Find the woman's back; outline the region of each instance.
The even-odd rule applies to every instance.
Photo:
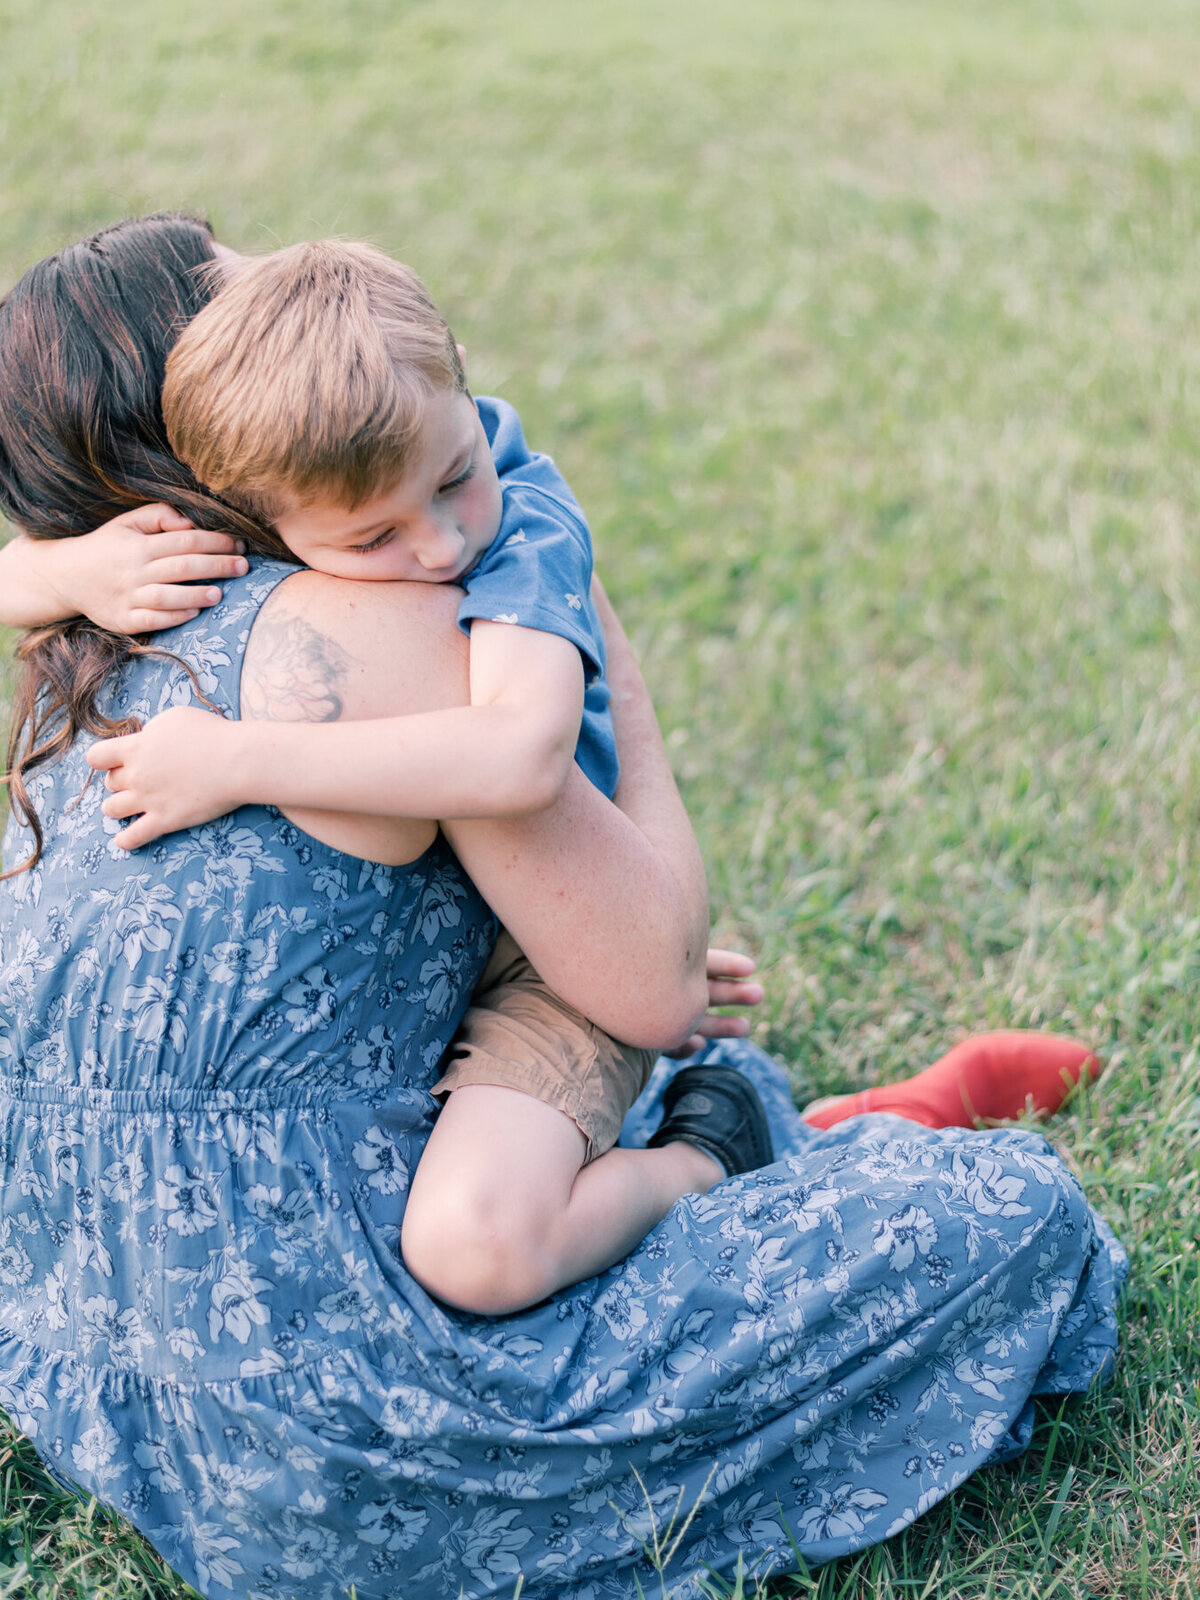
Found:
[[[0,1323],[47,1350],[72,1350],[99,1363],[172,1371],[184,1349],[202,1378],[255,1370],[283,1343],[296,1356],[325,1341],[320,1302],[345,1290],[344,1256],[366,1221],[392,1242],[433,1103],[426,1092],[489,951],[494,921],[441,838],[409,866],[386,866],[350,857],[307,835],[273,809],[253,807],[129,857],[119,850],[79,744],[29,786],[46,831],[43,859],[0,891],[0,1113],[27,1192],[0,1275]],[[292,568],[267,562],[228,589],[220,607],[163,639],[192,666],[204,697],[236,717],[242,650],[259,606]],[[158,655],[131,660],[110,688],[123,713],[142,717],[195,698],[185,670]],[[13,820],[5,844],[6,867],[28,855],[28,838]],[[147,1291],[149,1268],[163,1272],[160,1291]],[[296,1317],[307,1310],[307,1337],[296,1338]],[[69,1302],[54,1286],[73,1283]]]
[[[409,1177],[429,1125],[429,1081],[490,939],[493,919],[440,842],[405,868],[372,867],[319,843],[271,810],[253,809],[125,859],[109,833],[77,751],[40,781],[47,859],[0,890],[0,1402],[53,1465],[132,1517],[181,1572],[214,1600],[336,1600],[353,1585],[362,1599],[510,1596],[519,1578],[538,1600],[623,1600],[652,1577],[641,1554],[654,1526],[695,1507],[678,1560],[686,1572],[731,1571],[740,1548],[789,1564],[794,1540],[815,1560],[885,1537],[1023,1432],[1029,1393],[1084,1388],[1111,1360],[1118,1251],[1040,1138],[1021,1132],[941,1132],[869,1117],[819,1136],[790,1120],[789,1159],[682,1202],[624,1263],[516,1319],[476,1319],[444,1312],[407,1275],[395,1250]],[[167,639],[191,654],[205,695],[232,711],[249,622],[287,569],[263,567],[229,590],[214,620]],[[178,668],[140,658],[125,669],[120,710],[145,715],[191,693]],[[362,629],[362,596],[348,598],[344,627]]]

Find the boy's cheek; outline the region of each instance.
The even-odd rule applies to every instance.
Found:
[[[502,490],[498,479],[494,474],[488,487],[487,510],[483,522],[485,535],[482,540],[481,550],[491,543],[499,531],[503,515],[503,501]]]

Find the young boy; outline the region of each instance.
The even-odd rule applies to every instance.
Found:
[[[467,591],[458,616],[470,633],[470,706],[456,710],[328,729],[309,723],[232,724],[193,709],[167,713],[138,734],[94,748],[92,764],[110,770],[109,816],[138,818],[118,837],[128,849],[254,801],[401,816],[450,818],[517,815],[552,804],[574,760],[611,797],[618,777],[600,624],[591,600],[592,556],[588,529],[569,489],[548,458],[529,452],[511,406],[469,396],[459,347],[417,278],[365,245],[298,246],[246,264],[183,333],[169,361],[163,408],[174,449],[206,485],[270,523],[300,561],[337,577],[458,583]],[[647,1152],[612,1150],[625,1112],[644,1084],[654,1052],[619,1045],[551,993],[504,934],[435,1093],[450,1096],[413,1181],[401,1233],[406,1264],[431,1291],[465,1309],[499,1314],[533,1302],[620,1259],[682,1196],[771,1158],[766,1121],[753,1089],[739,1074],[708,1066],[680,1074],[669,1095],[664,1122]],[[488,1193],[487,1167],[505,1130],[534,1125],[544,1161],[516,1195],[495,1200],[509,1215],[476,1216],[457,1235],[448,1221],[462,1173],[471,1173],[475,1193]]]

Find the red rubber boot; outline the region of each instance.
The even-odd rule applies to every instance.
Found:
[[[933,1128],[950,1126],[973,1127],[978,1124],[1015,1118],[1028,1110],[1044,1116],[1057,1110],[1080,1081],[1093,1081],[1103,1071],[1104,1061],[1084,1044],[1070,1037],[1032,1031],[1009,1030],[971,1036],[921,1072],[901,1082],[815,1101],[801,1116],[810,1125],[824,1130],[853,1115],[886,1111]]]

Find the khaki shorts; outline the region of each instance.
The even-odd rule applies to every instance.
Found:
[[[451,1047],[449,1065],[432,1093],[441,1096],[466,1085],[489,1084],[516,1089],[559,1110],[575,1122],[589,1143],[585,1160],[592,1160],[615,1145],[624,1117],[645,1084],[658,1053],[620,1044],[559,998],[540,978],[509,934],[502,930],[495,950]]]

